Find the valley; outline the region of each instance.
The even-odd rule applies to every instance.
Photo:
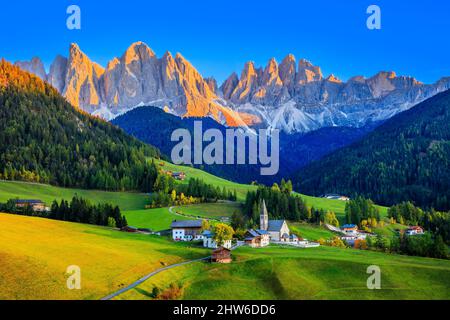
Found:
[[[13,65],[2,59],[0,64],[0,213],[0,299],[73,299],[96,300],[121,290],[116,299],[448,299],[450,283],[449,236],[449,213],[437,210],[448,210],[448,115],[450,78],[443,78],[433,84],[424,84],[411,77],[398,76],[393,72],[380,72],[369,78],[358,76],[343,82],[333,75],[325,77],[319,67],[289,54],[280,64],[272,58],[264,69],[251,62],[246,63],[240,77],[233,73],[220,87],[213,78],[206,79],[179,53],[173,57],[169,51],[159,58],[144,42],[135,42],[118,58],[112,59],[105,68],[94,62],[75,43],[70,46],[68,58],[57,56],[47,74],[39,58]],[[259,168],[176,165],[167,160],[169,133],[178,126],[190,132],[197,117],[209,128],[239,127],[243,130],[264,128],[281,130],[284,141],[280,147],[284,170],[269,181],[259,176]],[[367,268],[375,264],[382,269],[382,290],[367,290]],[[80,266],[82,274],[81,290],[67,289],[68,266]],[[162,109],[150,109],[144,105],[153,105]],[[201,260],[210,256],[212,262]]]
[[[305,249],[271,246],[257,250],[245,247],[239,248],[233,252],[234,262],[228,265],[197,262],[161,272],[135,288],[120,295],[114,299],[150,299],[154,286],[164,290],[174,283],[181,287],[181,299],[258,299],[371,299],[447,299],[450,275],[450,262],[446,260],[402,256],[370,251],[324,247]],[[4,244],[0,252],[1,286],[9,289],[0,291],[1,299],[99,299],[131,283],[149,272],[171,264],[207,256],[210,251],[189,243],[175,243],[163,237],[124,233],[108,228],[0,213],[0,240]],[[366,290],[366,267],[372,264],[380,265],[382,272],[382,290]],[[82,272],[82,290],[67,290],[65,270],[71,264],[79,265]],[[299,227],[306,236],[313,238],[312,232],[321,237],[327,232],[311,229],[308,234],[305,228]]]

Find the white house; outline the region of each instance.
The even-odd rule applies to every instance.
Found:
[[[268,232],[267,231],[258,229],[258,230],[251,229],[246,232],[245,239],[244,238],[245,243],[251,247],[264,247],[270,244],[270,237]]]
[[[205,230],[202,234],[203,238],[203,246],[207,248],[211,248],[215,249],[219,247],[213,237],[214,234],[210,231],[209,230]],[[225,240],[223,244],[222,243],[222,247],[229,249],[231,249],[232,245],[232,241],[230,240]]]
[[[410,236],[413,235],[419,235],[424,234],[424,230],[419,226],[414,226],[410,227],[405,231],[406,235]]]
[[[172,235],[173,240],[178,241],[195,241],[204,239],[201,233],[202,225],[202,220],[187,220],[179,221],[175,220],[171,223]]]
[[[358,226],[354,224],[346,224],[341,227],[341,230],[344,234],[349,235],[357,236],[358,234]]]

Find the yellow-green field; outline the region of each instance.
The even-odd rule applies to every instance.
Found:
[[[136,288],[121,295],[116,299],[151,299],[150,294],[155,286],[164,290],[172,283],[181,284],[183,291],[181,299],[209,299],[218,300],[241,299],[347,299],[450,299],[450,261],[425,258],[394,255],[369,251],[323,247],[305,249],[271,246],[260,249],[254,249],[247,247],[242,247],[232,252],[235,259],[231,264],[215,264],[200,262],[165,271],[151,278]],[[369,290],[366,285],[368,276],[366,268],[371,265],[378,265],[381,270],[381,290]]]
[[[124,233],[103,227],[0,213],[0,299],[98,299],[119,289],[135,281],[144,275],[163,266],[194,258],[207,256],[210,251],[197,247],[188,249],[186,244],[174,243],[162,237]],[[71,265],[78,265],[81,269],[81,290],[68,290],[66,286],[66,268]]]
[[[69,200],[76,194],[88,200],[93,203],[110,203],[119,206],[121,210],[130,210],[143,209],[150,200],[149,195],[141,193],[125,192],[111,192],[58,187],[42,184],[13,181],[0,181],[0,202],[5,202],[10,199],[18,198],[33,199],[38,199],[44,201],[50,206],[54,199],[59,201],[62,199]]]

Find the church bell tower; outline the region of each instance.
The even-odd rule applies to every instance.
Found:
[[[267,210],[265,202],[265,200],[263,199],[260,210],[260,229],[263,230],[267,230],[268,228],[268,223],[269,219]]]

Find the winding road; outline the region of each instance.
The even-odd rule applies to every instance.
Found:
[[[178,263],[161,268],[154,271],[146,275],[138,280],[127,286],[109,295],[102,298],[100,299],[103,300],[110,300],[120,295],[121,294],[134,288],[141,284],[153,276],[163,271],[180,266],[188,264],[195,262],[206,260],[210,258],[210,256],[202,258],[187,261]]]

